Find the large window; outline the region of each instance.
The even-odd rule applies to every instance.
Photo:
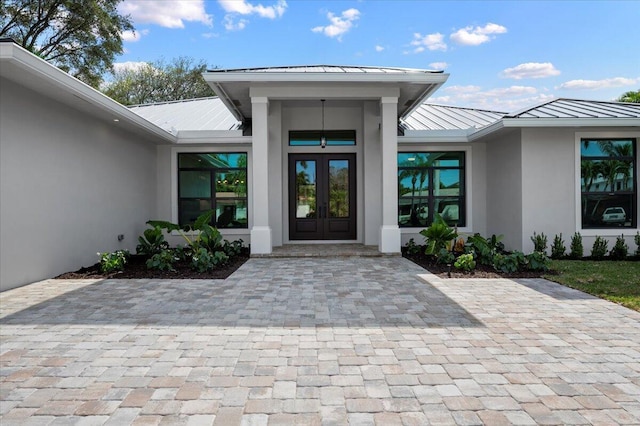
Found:
[[[581,206],[582,228],[616,228],[620,227],[635,228],[637,219],[636,204],[637,189],[635,184],[636,180],[636,140],[631,138],[621,139],[585,139],[580,141],[581,165]]]
[[[432,223],[436,212],[440,214],[450,225],[465,226],[466,222],[465,208],[464,171],[465,152],[413,152],[413,153],[398,153],[398,222],[400,227],[426,227]]]
[[[219,228],[248,228],[247,203],[247,153],[179,153],[178,158],[178,212],[180,224],[192,223],[198,216],[209,210],[215,210],[213,224]]]
[[[289,131],[289,146],[321,146],[321,140],[324,135],[326,146],[352,146],[356,145],[356,132],[353,130],[328,130],[324,131]]]

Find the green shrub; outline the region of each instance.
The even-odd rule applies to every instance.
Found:
[[[173,264],[179,259],[172,249],[164,249],[159,252],[155,254],[145,262],[148,269],[153,269],[163,271],[175,271]]]
[[[231,242],[225,239],[222,245],[222,250],[229,258],[240,255],[242,251],[243,247],[243,239],[238,239],[240,240],[235,240]]]
[[[447,264],[452,264],[455,260],[455,255],[450,251],[445,248],[442,248],[436,255],[436,259],[438,263]]]
[[[549,271],[550,259],[542,252],[536,251],[526,256],[527,264],[529,270],[536,271]]]
[[[152,256],[168,248],[169,244],[165,240],[163,230],[159,226],[155,226],[143,232],[143,235],[138,237],[139,243],[136,248],[136,253],[141,255]]]
[[[430,255],[437,255],[441,249],[446,248],[448,243],[457,237],[456,231],[448,225],[440,215],[436,212],[434,222],[427,228],[420,231],[420,234],[424,236],[426,244],[425,254]]]
[[[501,241],[503,237],[501,234],[500,236],[492,235],[488,240],[479,234],[475,234],[467,238],[467,247],[468,251],[474,253],[479,264],[491,266],[494,264],[494,256],[500,253],[504,253],[504,245]]]
[[[205,248],[201,247],[193,253],[191,265],[193,269],[201,273],[212,270],[217,266],[224,264],[229,258],[225,253],[221,251],[217,251],[212,253]]]
[[[640,231],[638,231],[634,237],[634,241],[637,247],[635,252],[636,256],[640,256]]]
[[[562,259],[565,255],[566,248],[562,237],[562,233],[558,234],[560,235],[555,235],[554,238],[553,243],[551,247],[551,259]]]
[[[176,231],[183,237],[194,253],[201,247],[206,248],[208,251],[213,252],[221,248],[222,236],[218,230],[210,224],[214,211],[209,210],[198,217],[193,224],[181,225],[166,221],[151,220],[146,223],[153,227],[158,227],[169,232]]]
[[[496,270],[505,273],[514,273],[520,270],[527,262],[523,252],[515,251],[509,254],[505,254],[499,253],[494,256],[494,263],[493,265]]]
[[[454,268],[469,272],[476,268],[476,262],[474,259],[472,254],[461,254],[456,260],[454,264]]]
[[[597,260],[602,260],[606,256],[608,247],[608,241],[604,239],[597,235],[592,247],[591,254],[592,259]]]
[[[569,257],[572,259],[581,259],[583,256],[583,247],[582,238],[580,233],[576,232],[571,240],[570,249],[570,253]]]
[[[616,238],[616,242],[614,246],[611,250],[609,254],[610,257],[615,260],[625,260],[628,254],[628,247],[626,243],[623,235]]]
[[[539,252],[546,253],[548,243],[547,236],[543,233],[538,234],[534,231],[533,235],[534,236],[530,237],[534,245],[534,252]]]
[[[405,246],[406,248],[406,253],[410,255],[416,255],[420,253],[421,247],[415,243],[415,242],[414,238],[411,238],[407,243]]]
[[[130,255],[129,250],[118,250],[113,252],[107,253],[102,253],[98,252],[97,254],[100,258],[100,268],[103,273],[109,273],[123,270],[126,263]]]

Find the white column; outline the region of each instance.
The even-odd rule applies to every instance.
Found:
[[[380,235],[379,247],[380,253],[399,253],[401,249],[401,233],[398,225],[397,206],[398,199],[397,180],[397,148],[398,144],[397,137],[397,97],[381,97],[381,140],[382,174],[382,223]]]
[[[272,244],[271,229],[269,225],[269,189],[268,146],[268,97],[252,97],[252,194],[251,201],[253,216],[253,225],[251,229],[251,254],[268,254],[272,252]]]

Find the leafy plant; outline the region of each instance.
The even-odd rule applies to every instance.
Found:
[[[554,238],[553,243],[551,247],[551,259],[560,259],[564,257],[566,249],[563,238],[562,237],[562,233],[558,234],[560,235],[555,235]]]
[[[416,255],[420,252],[421,248],[421,246],[417,245],[415,242],[414,238],[412,238],[407,242],[406,246],[405,244],[407,254],[412,255]]]
[[[534,247],[534,252],[539,252],[546,253],[548,243],[547,236],[543,233],[538,234],[534,231],[533,235],[531,238],[532,243],[533,241]]]
[[[148,269],[153,269],[163,271],[175,271],[173,264],[179,259],[172,249],[164,249],[159,252],[155,254],[145,262]]]
[[[438,263],[446,264],[450,264],[454,262],[455,258],[455,256],[452,252],[445,248],[441,248],[436,257]]]
[[[143,232],[143,235],[138,237],[139,243],[136,248],[136,254],[151,256],[169,248],[169,244],[165,240],[164,234],[162,230],[159,226],[155,226]]]
[[[549,257],[547,257],[545,253],[538,251],[534,251],[534,252],[526,256],[527,265],[529,270],[536,271],[548,271],[549,269],[550,261]]]
[[[168,231],[177,231],[183,237],[194,253],[201,247],[205,248],[211,252],[221,249],[222,236],[217,228],[210,225],[214,210],[209,210],[198,217],[193,224],[181,225],[166,221],[151,220],[146,223],[153,227],[159,227]]]
[[[504,245],[501,241],[503,237],[501,234],[500,236],[492,235],[488,240],[479,234],[475,234],[467,238],[467,246],[470,252],[475,253],[478,263],[489,266],[494,264],[494,258],[496,254],[504,252]]]
[[[497,253],[494,257],[494,261],[493,265],[495,269],[501,272],[506,273],[514,273],[520,270],[522,266],[526,265],[526,259],[523,253],[518,251],[513,252],[508,254]]]
[[[202,273],[214,269],[216,266],[224,264],[229,258],[224,252],[220,251],[212,253],[205,248],[201,247],[193,253],[192,258],[192,268],[197,271]]]
[[[118,250],[113,252],[107,253],[102,253],[98,252],[97,255],[100,256],[100,268],[103,273],[109,273],[123,270],[126,263],[130,255],[129,250]]]
[[[627,256],[629,248],[626,243],[623,235],[616,238],[616,242],[614,246],[611,250],[609,254],[610,257],[615,260],[624,260]]]
[[[468,253],[469,254],[463,254],[458,257],[454,264],[455,269],[460,269],[466,272],[472,271],[476,266],[476,262],[474,259],[472,254]]]
[[[640,256],[640,231],[638,231],[634,237],[634,241],[637,247],[635,252],[636,256]]]
[[[235,240],[231,242],[225,239],[222,244],[222,251],[230,258],[238,255],[242,252],[243,246],[243,239],[238,239],[240,240]]]
[[[599,236],[596,236],[595,240],[592,247],[591,254],[592,259],[597,260],[602,260],[607,253],[608,241],[604,239]]]
[[[441,249],[446,248],[448,243],[452,240],[457,237],[457,233],[453,228],[449,227],[440,214],[436,213],[432,225],[423,230],[419,233],[424,236],[426,243],[425,254],[430,255],[435,255],[439,253]]]
[[[576,232],[573,236],[571,240],[569,257],[573,259],[579,259],[583,257],[583,248],[582,237],[580,233]]]

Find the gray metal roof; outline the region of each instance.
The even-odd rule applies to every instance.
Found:
[[[321,65],[304,65],[302,66],[259,67],[255,68],[225,69],[218,69],[208,70],[209,73],[225,73],[229,72],[240,73],[244,72],[249,73],[254,73],[258,72],[263,73],[363,73],[386,74],[432,73],[443,73],[443,70],[426,70],[409,68],[391,67],[357,66]]]
[[[237,121],[228,109],[218,97],[203,98],[161,103],[138,105],[130,107],[131,111],[160,127],[172,133],[179,131],[206,130],[236,130],[240,128],[241,123]]]
[[[560,98],[521,110],[505,116],[505,118],[611,118],[640,118],[640,104],[615,102],[583,100]]]
[[[496,122],[506,114],[502,112],[437,105],[423,103],[410,114],[401,121],[400,127],[406,130],[464,130],[472,128],[480,128]]]

